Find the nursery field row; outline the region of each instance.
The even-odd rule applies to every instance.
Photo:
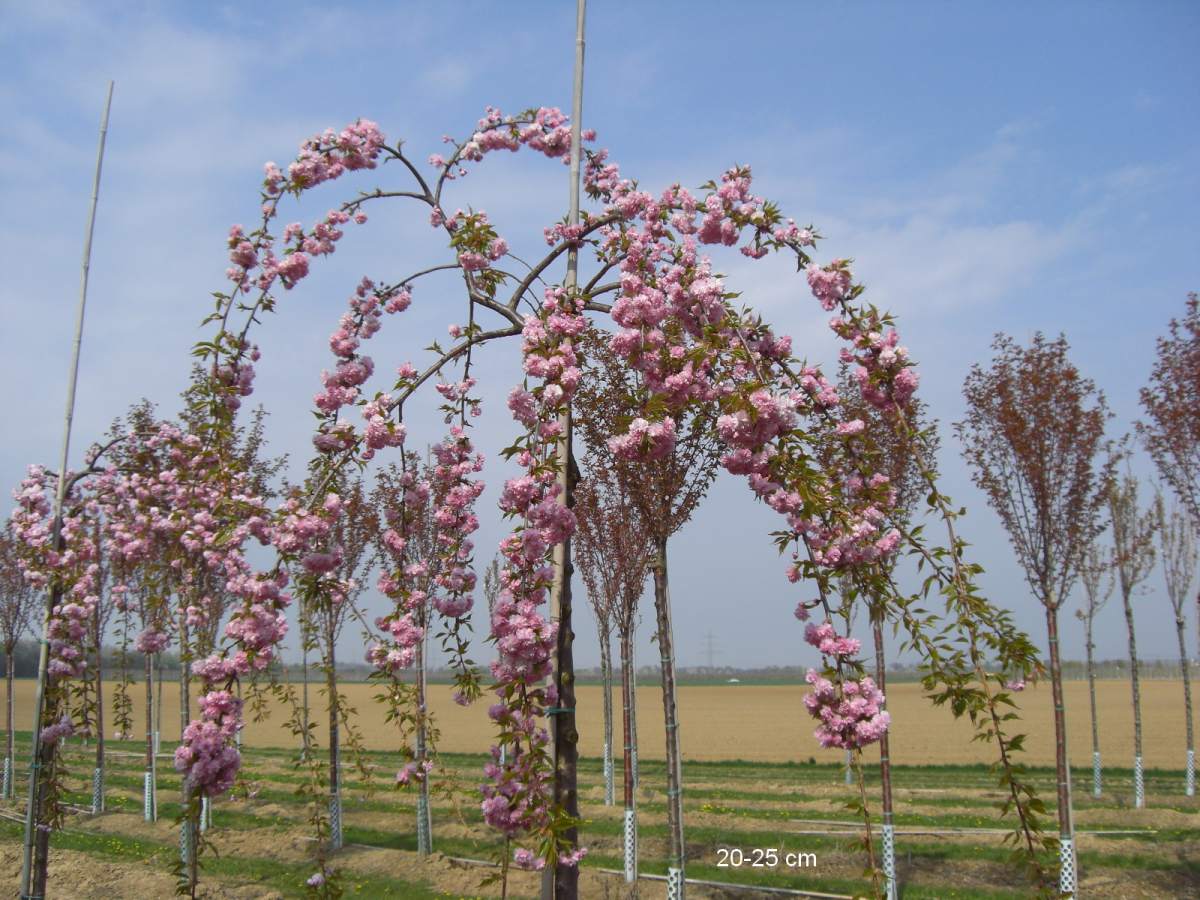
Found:
[[[856,819],[843,806],[852,794],[836,764],[772,764],[691,762],[684,769],[689,877],[748,885],[852,895],[861,889],[862,850],[856,845]],[[376,751],[363,756],[374,776],[369,787],[349,764],[345,772],[345,849],[335,857],[349,897],[499,897],[498,892],[479,884],[491,868],[459,860],[493,861],[504,850],[495,833],[483,825],[478,805],[481,755],[447,754],[442,759],[445,778],[455,789],[454,797],[434,800],[434,857],[423,861],[415,855],[415,797],[391,784],[399,757]],[[899,766],[895,773],[900,874],[906,898],[953,897],[1014,898],[1029,895],[1018,870],[1009,864],[996,806],[999,797],[984,766]],[[1128,772],[1109,772],[1112,791],[1093,801],[1082,777],[1076,785],[1080,867],[1088,897],[1190,897],[1200,882],[1200,804],[1179,792],[1182,771],[1149,771],[1149,808],[1131,810]],[[68,816],[67,832],[55,837],[51,876],[79,885],[73,897],[167,896],[171,888],[170,867],[177,853],[178,777],[170,767],[171,745],[165,745],[159,762],[160,821],[146,824],[142,816],[142,766],[138,742],[114,742],[110,747],[106,813],[96,818],[81,811]],[[215,804],[211,837],[219,855],[205,857],[205,877],[218,897],[297,897],[312,869],[311,806],[295,793],[306,777],[289,750],[247,749],[243,784]],[[587,756],[580,764],[583,840],[588,849],[581,896],[622,897],[623,880],[600,871],[620,868],[621,808],[604,806],[601,759]],[[649,760],[642,768],[638,798],[643,873],[665,873],[666,821],[664,766]],[[65,753],[72,804],[88,806],[93,750],[72,739]],[[16,871],[20,808],[16,803],[0,822],[0,889],[6,890]],[[756,848],[779,850],[780,866],[719,865]],[[514,872],[508,896],[536,896],[535,876]],[[756,896],[733,888],[696,888],[691,897],[730,898]],[[1052,800],[1052,769],[1032,773],[1049,804]],[[642,896],[659,896],[661,882],[642,882]],[[811,860],[810,866],[787,868],[786,858]]]

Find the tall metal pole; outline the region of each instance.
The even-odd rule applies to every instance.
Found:
[[[578,734],[576,728],[571,589],[570,539],[556,547],[554,558],[554,579],[551,597],[551,619],[559,624],[552,677],[558,690],[557,707],[550,730],[555,768],[555,801],[571,817],[578,818],[577,772]],[[580,220],[580,183],[586,0],[577,0],[577,13],[573,95],[571,119],[570,175],[568,225],[577,225]],[[575,900],[578,896],[578,866],[559,866],[555,858],[543,871],[542,900]],[[561,432],[557,443],[559,502],[571,506],[571,414],[569,406],[560,417]],[[578,278],[578,249],[570,246],[567,253],[567,269],[563,285],[569,295],[576,290]],[[577,843],[577,829],[573,827],[562,836],[570,842]]]
[[[36,821],[44,799],[41,795],[44,781],[40,763],[43,752],[41,740],[48,666],[48,634],[51,617],[61,591],[52,587],[48,592],[40,643],[38,684],[36,693],[32,756],[24,839],[21,890],[22,900],[40,900],[44,892],[46,861],[41,852],[35,868],[33,857],[35,832],[41,823]],[[58,471],[51,540],[51,546],[58,552],[61,538],[62,512],[66,489],[66,474],[73,417],[90,265],[90,258],[106,137],[114,85],[110,79],[101,124],[89,214],[83,251],[80,290],[69,375],[63,437]],[[48,850],[48,835],[38,844]],[[30,892],[35,878],[37,882],[36,893]]]

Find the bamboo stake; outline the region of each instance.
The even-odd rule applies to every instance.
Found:
[[[578,734],[576,729],[572,623],[570,542],[569,538],[554,549],[554,578],[551,596],[551,619],[559,624],[552,674],[558,692],[557,705],[550,730],[554,767],[555,802],[571,817],[578,818],[577,770]],[[581,125],[585,47],[586,0],[577,0],[576,42],[571,123],[570,172],[568,225],[577,225],[580,220]],[[542,900],[575,900],[578,896],[578,866],[560,866],[554,858],[544,869],[541,891]],[[559,502],[571,507],[571,414],[569,406],[560,417],[561,431],[556,450],[558,467]],[[578,277],[578,249],[571,246],[567,252],[567,267],[564,286],[569,295],[576,289]],[[562,837],[573,845],[577,843],[578,829],[571,826]]]
[[[53,760],[52,748],[44,748],[40,739],[44,713],[48,666],[48,634],[51,616],[62,589],[51,589],[47,595],[40,646],[38,684],[36,693],[32,759],[25,824],[21,887],[22,900],[40,900],[44,896],[49,844],[49,833],[41,829],[40,815],[44,801],[44,787],[50,776],[48,765],[43,775],[43,766]],[[55,498],[51,545],[57,549],[61,540],[62,510],[66,489],[66,472],[75,402],[93,235],[106,137],[114,85],[110,79],[100,129],[96,163],[82,259],[81,282],[69,374],[63,435]]]

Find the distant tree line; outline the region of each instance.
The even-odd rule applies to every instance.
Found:
[[[15,665],[15,674],[17,678],[37,677],[39,645],[36,640],[22,640],[17,643],[13,653]],[[161,666],[165,672],[174,678],[178,678],[179,662],[177,654],[165,652],[159,655],[156,665]],[[105,647],[103,651],[103,661],[105,669],[116,674],[120,667],[120,648]],[[136,673],[143,671],[145,661],[142,653],[130,650],[127,654],[127,666],[131,672]],[[0,647],[0,672],[7,664],[7,658],[2,647]]]

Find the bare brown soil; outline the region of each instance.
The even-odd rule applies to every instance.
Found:
[[[679,691],[680,731],[684,760],[796,761],[812,757],[821,762],[837,762],[840,752],[820,750],[812,736],[812,725],[801,704],[805,686],[682,686]],[[887,700],[892,717],[892,759],[898,765],[991,763],[990,746],[972,741],[970,725],[954,719],[948,710],[931,706],[916,683],[891,685]],[[1148,679],[1142,683],[1145,766],[1183,769],[1186,746],[1180,682]],[[433,685],[429,702],[442,733],[440,749],[450,752],[483,753],[493,741],[493,730],[486,714],[487,698],[469,709],[454,704],[449,686]],[[1098,682],[1102,753],[1105,765],[1132,767],[1133,740],[1129,685],[1123,681]],[[1039,684],[1018,695],[1025,719],[1011,723],[1015,731],[1027,733],[1025,762],[1034,765],[1054,764],[1053,726],[1049,685]],[[378,689],[366,683],[347,683],[341,688],[358,712],[356,720],[368,749],[394,749],[395,733],[372,698]],[[1067,682],[1066,691],[1069,748],[1073,766],[1091,767],[1091,745],[1086,682]],[[655,686],[639,686],[638,695],[642,758],[662,760],[664,754],[661,691]],[[594,757],[602,754],[602,690],[592,684],[577,689],[581,755]],[[267,721],[248,724],[244,737],[250,746],[294,746],[296,742],[286,727],[287,712],[276,707]],[[178,738],[178,695],[175,684],[164,686],[164,741]],[[16,689],[18,728],[27,729],[33,701],[33,682],[22,679]],[[140,703],[134,703],[134,735],[143,736],[145,727]],[[323,716],[314,715],[320,741]],[[312,703],[319,704],[322,698],[314,690]]]

